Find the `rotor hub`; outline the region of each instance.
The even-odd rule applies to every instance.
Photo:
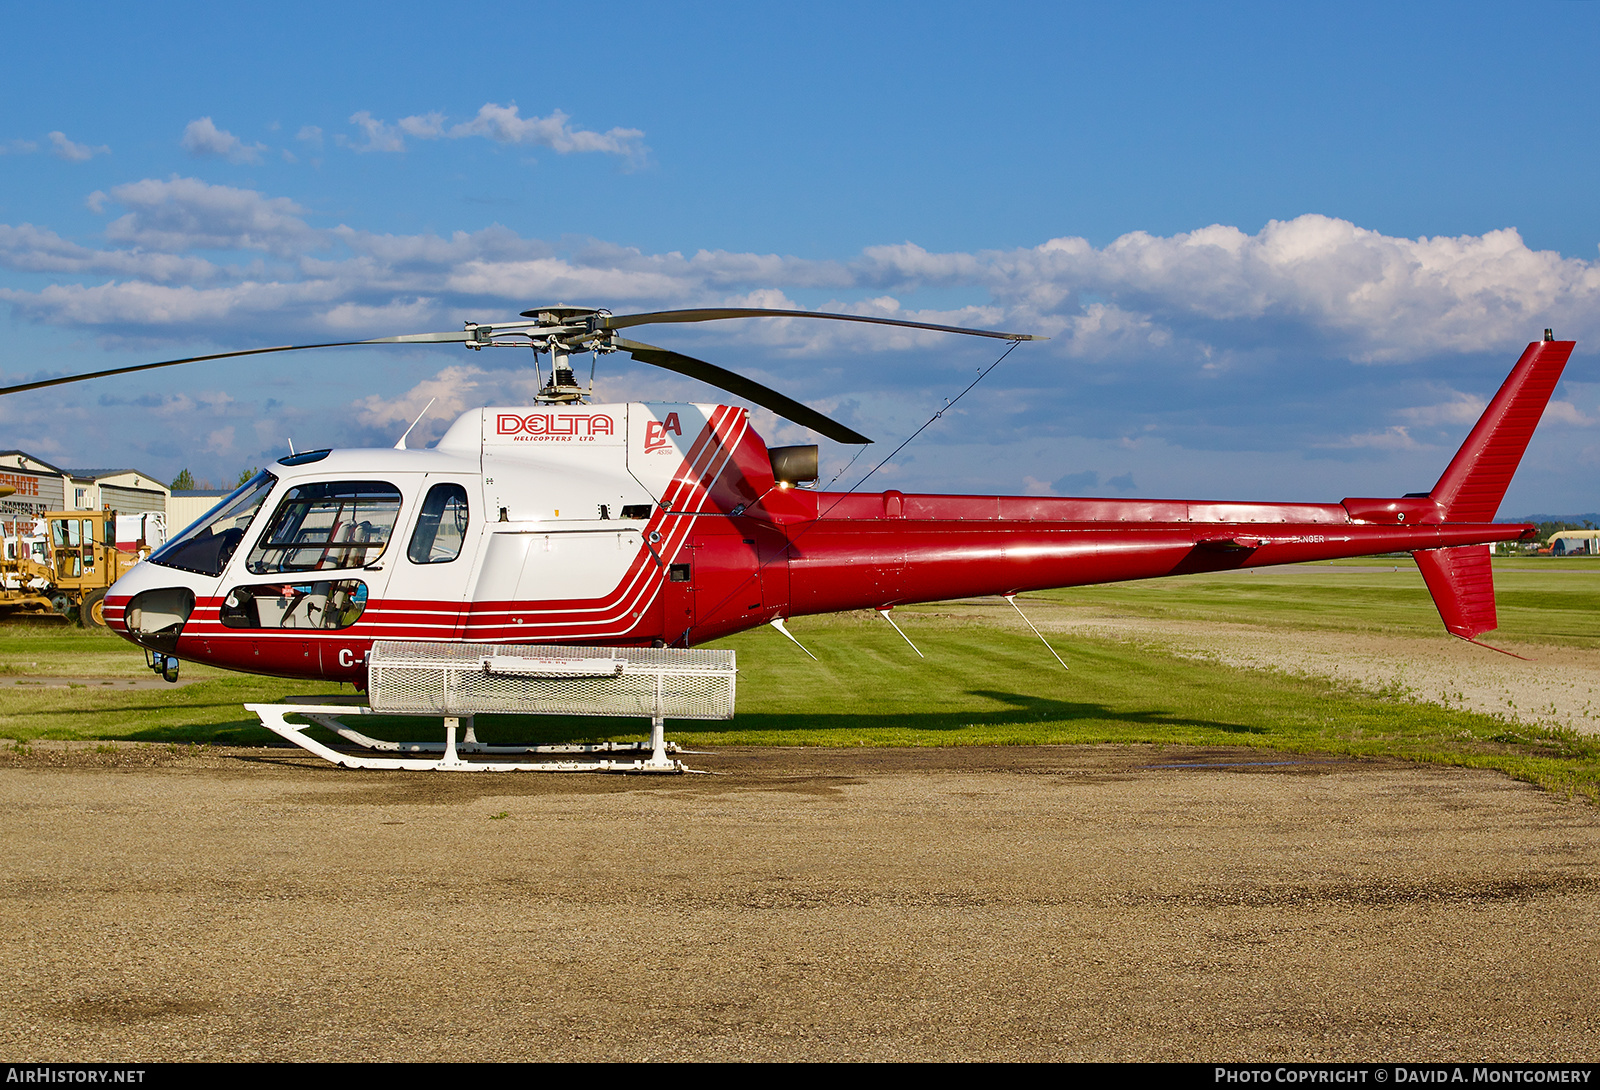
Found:
[[[548,307],[543,307],[520,312],[522,317],[534,319],[540,326],[563,326],[583,323],[583,319],[610,314],[608,310],[562,305]]]

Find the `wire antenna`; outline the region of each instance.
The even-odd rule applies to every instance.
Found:
[[[977,377],[952,399],[947,399],[945,404],[893,451],[846,491],[846,495],[852,493],[874,474],[891,460],[930,426],[938,420],[1001,363],[1017,347],[1018,341],[1013,341],[997,359],[979,373]]]

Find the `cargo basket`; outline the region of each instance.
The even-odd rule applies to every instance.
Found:
[[[467,716],[492,713],[615,716],[711,720],[733,718],[736,664],[732,650],[661,648],[603,648],[571,646],[377,640],[367,657],[369,703],[374,712],[388,714],[427,714]]]

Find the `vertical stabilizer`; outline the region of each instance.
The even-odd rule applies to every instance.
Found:
[[[1413,555],[1448,631],[1464,639],[1473,640],[1479,635],[1497,627],[1497,617],[1488,544],[1441,549],[1416,551]]]
[[[1440,508],[1445,522],[1491,523],[1576,342],[1547,340],[1530,344],[1430,494]],[[1484,571],[1487,580],[1487,553]]]

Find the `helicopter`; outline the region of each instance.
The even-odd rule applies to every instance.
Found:
[[[265,675],[367,684],[375,643],[456,644],[481,647],[691,648],[737,632],[805,615],[872,609],[887,617],[899,605],[1194,573],[1411,552],[1450,634],[1473,643],[1497,625],[1489,545],[1533,536],[1533,525],[1494,523],[1495,513],[1576,343],[1545,336],[1529,345],[1432,490],[1395,497],[1359,497],[1321,504],[836,492],[817,488],[817,446],[767,447],[744,408],[719,404],[593,403],[572,369],[575,354],[624,352],[638,361],[699,379],[842,443],[871,442],[855,430],[766,386],[705,361],[617,335],[633,326],[776,316],[906,327],[1019,342],[1045,337],[874,317],[752,308],[712,308],[617,315],[602,309],[562,305],[530,309],[517,322],[467,323],[458,331],[225,352],[37,381],[0,389],[4,394],[155,368],[254,354],[356,345],[440,343],[532,349],[541,385],[533,404],[467,410],[430,449],[336,450],[295,452],[256,474],[112,586],[103,603],[108,627],[145,649],[153,669],[175,679],[180,659]]]

